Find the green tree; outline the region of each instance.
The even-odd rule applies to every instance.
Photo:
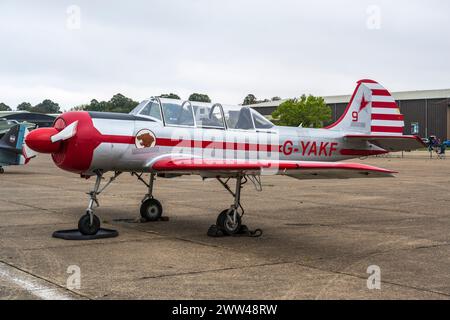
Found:
[[[88,104],[82,104],[84,105],[79,105],[71,108],[70,111],[86,111],[89,106]]]
[[[176,99],[180,99],[180,98],[177,94],[171,93],[169,94],[162,94],[158,97],[163,98]]]
[[[77,111],[83,110],[86,111],[107,112],[128,113],[138,105],[139,103],[119,93],[112,97],[109,101],[103,101],[99,102],[97,99],[92,99],[90,103],[86,105],[75,106],[72,110]]]
[[[30,111],[38,113],[50,113],[48,114],[59,113],[60,111],[60,109],[59,104],[54,102],[49,99],[47,99],[33,107]]]
[[[9,106],[2,102],[1,104],[0,102],[0,111],[10,111],[12,110]]]
[[[26,102],[23,102],[17,106],[17,110],[22,111],[30,111],[32,109],[32,105],[30,103]]]
[[[327,105],[322,97],[318,97],[302,95],[299,99],[292,99],[283,103],[272,113],[272,117],[276,120],[277,124],[284,126],[298,126],[319,128],[323,127],[323,123],[331,120],[331,108]]]
[[[110,112],[115,112],[128,113],[136,107],[139,103],[119,93],[119,94],[114,95],[108,103],[107,109],[108,108]]]
[[[191,101],[199,102],[203,102],[210,103],[211,101],[211,100],[208,95],[204,94],[194,93],[190,95],[188,100]]]
[[[249,94],[244,98],[243,105],[250,105],[258,103],[257,99],[254,94]]]

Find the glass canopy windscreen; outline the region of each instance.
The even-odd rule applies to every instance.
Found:
[[[205,104],[193,103],[193,106],[196,119],[197,127],[206,128],[214,128],[223,129],[225,128],[223,119],[222,114],[222,110],[220,105],[215,105],[213,106],[209,104]]]
[[[160,109],[159,104],[156,100],[153,100],[149,102],[148,103],[139,113],[139,115],[152,117],[153,118],[160,120],[162,120],[161,113]]]
[[[194,119],[193,114],[192,107],[190,103],[185,103],[183,104],[179,101],[173,100],[175,101],[162,101],[162,108],[166,125],[190,126],[194,126]]]
[[[263,116],[257,112],[253,110],[252,109],[252,113],[254,122],[256,129],[269,129],[273,127],[275,126],[268,120]]]

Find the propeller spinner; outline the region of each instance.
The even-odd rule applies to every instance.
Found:
[[[56,153],[61,147],[61,142],[69,139],[75,136],[78,123],[78,121],[76,121],[71,124],[62,130],[53,127],[51,128],[41,128],[31,131],[26,137],[25,142],[28,147],[36,152],[41,153]]]

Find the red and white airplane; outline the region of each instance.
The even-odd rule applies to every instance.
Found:
[[[373,80],[360,80],[343,116],[335,124],[323,129],[302,128],[275,126],[256,111],[244,106],[233,106],[154,98],[143,101],[129,114],[89,112],[67,112],[57,118],[52,128],[42,128],[32,131],[26,138],[26,145],[36,152],[52,154],[53,160],[58,167],[85,177],[96,176],[95,188],[90,192],[90,199],[86,214],[79,221],[79,231],[86,235],[96,234],[100,226],[100,220],[94,214],[94,205],[98,205],[97,196],[123,172],[129,172],[148,187],[148,192],[143,199],[140,210],[141,216],[148,220],[156,220],[161,217],[163,210],[161,203],[153,197],[154,176],[171,177],[196,174],[204,178],[216,178],[235,199],[230,208],[221,212],[217,219],[217,226],[229,235],[239,231],[244,210],[240,203],[241,189],[244,183],[250,179],[257,189],[261,189],[261,176],[272,174],[284,175],[298,179],[332,179],[392,177],[393,171],[362,164],[338,161],[397,151],[418,149],[425,146],[417,136],[403,136],[404,119],[394,99],[386,89]],[[115,172],[105,186],[101,187],[102,176],[109,171]],[[236,180],[235,191],[228,186],[232,178]],[[149,183],[142,178],[145,173],[150,174]]]

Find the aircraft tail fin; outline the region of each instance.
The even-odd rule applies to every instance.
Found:
[[[360,80],[344,113],[337,121],[326,129],[342,131],[348,134],[360,134],[378,136],[403,136],[404,117],[401,113],[396,101],[386,89],[378,83],[372,80]]]
[[[26,136],[29,132],[27,127],[22,124],[18,124],[10,129],[0,140],[0,152],[11,155],[8,157],[13,157],[14,160],[11,161],[11,164],[23,164],[27,163],[30,159],[36,155],[35,153],[31,152],[27,152],[27,148],[24,142]]]
[[[6,132],[2,138],[0,140],[0,145],[2,149],[7,150],[21,152],[23,140],[23,136],[22,139],[20,136],[22,132],[22,137],[24,134],[24,129],[26,128],[23,128],[19,125],[14,125],[16,126],[10,128],[8,132]]]

